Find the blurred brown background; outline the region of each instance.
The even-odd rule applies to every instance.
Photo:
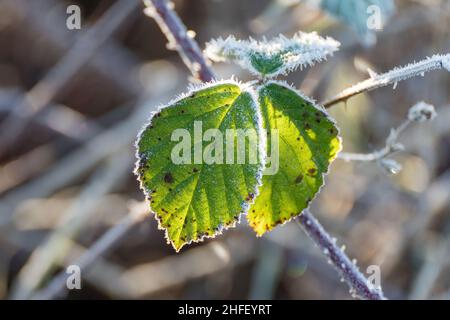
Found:
[[[127,213],[129,201],[144,199],[132,171],[135,159],[133,143],[138,131],[152,110],[184,91],[189,82],[189,74],[176,52],[167,50],[166,41],[155,22],[142,14],[143,4],[139,1],[86,0],[82,1],[38,0],[0,0],[0,197],[0,298],[29,298],[34,290],[47,284],[54,274],[62,270]],[[313,212],[351,256],[356,258],[363,272],[372,263],[380,266],[385,296],[396,299],[450,299],[450,89],[450,73],[438,71],[399,84],[395,90],[384,88],[354,98],[330,110],[340,126],[346,151],[369,152],[382,146],[389,131],[405,118],[409,107],[421,100],[435,105],[439,116],[432,122],[411,127],[400,139],[408,151],[394,156],[404,167],[396,176],[388,176],[374,163],[349,163],[338,160],[333,164],[326,186],[313,204]],[[83,273],[83,289],[70,291],[68,298],[128,298],[247,299],[349,299],[348,289],[318,250],[295,223],[289,223],[257,240],[245,222],[215,239],[186,247],[178,254],[168,245],[153,218],[149,218],[131,231],[111,252],[97,261],[89,272]],[[234,0],[175,0],[176,10],[201,46],[211,38],[233,34],[239,38],[268,36],[316,30],[323,35],[330,35],[342,43],[341,51],[326,62],[309,69],[293,73],[286,80],[320,101],[367,77],[367,66],[379,73],[437,53],[450,53],[450,3],[445,0],[397,0],[397,13],[378,36],[378,43],[372,48],[363,47],[351,29],[320,11],[302,3],[290,5],[288,1]],[[82,14],[82,30],[67,30],[66,25],[68,4],[79,4]],[[213,67],[222,78],[235,75],[241,80],[251,80],[249,74],[232,65],[220,64]]]

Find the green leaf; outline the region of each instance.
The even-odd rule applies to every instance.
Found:
[[[320,5],[323,9],[350,26],[357,32],[363,42],[368,45],[371,45],[375,43],[376,39],[375,31],[379,30],[369,28],[368,23],[374,22],[378,15],[381,20],[378,28],[383,28],[395,11],[395,4],[393,0],[325,0],[321,0]]]
[[[234,225],[241,213],[248,209],[248,204],[255,196],[261,177],[263,166],[259,140],[261,135],[261,126],[255,101],[250,93],[242,90],[238,84],[230,81],[210,85],[193,91],[188,95],[168,105],[153,116],[150,122],[141,133],[137,142],[138,161],[136,171],[151,208],[159,222],[159,227],[166,230],[167,239],[177,251],[186,243],[199,241],[206,237],[213,237],[223,229]],[[248,158],[244,165],[236,162],[228,164],[226,160],[228,156],[225,137],[221,141],[215,134],[210,141],[203,141],[201,134],[206,133],[208,129],[218,129],[225,135],[226,129],[236,129],[255,130],[257,138],[258,154],[253,164]],[[186,129],[190,136],[188,141],[191,147],[184,153],[178,147],[183,140],[179,137],[172,138],[176,129]],[[229,153],[237,160],[238,146],[236,135],[232,135],[234,146]],[[186,156],[191,159],[182,163],[174,162],[173,153]],[[206,163],[202,155],[213,155],[214,161]],[[246,153],[250,147],[248,142],[245,146]],[[223,158],[221,154],[219,147],[223,147]],[[199,122],[202,130],[199,136]]]
[[[282,69],[285,63],[284,58],[287,52],[279,52],[275,54],[268,54],[260,52],[253,52],[249,55],[249,59],[252,67],[256,70],[261,74],[266,76],[275,73],[281,69]]]
[[[300,67],[310,66],[317,62],[324,60],[327,56],[332,55],[338,48],[340,44],[336,41],[329,37],[325,38],[319,36],[315,33],[306,33],[298,32],[291,39],[281,35],[270,40],[257,41],[253,39],[247,40],[238,40],[231,36],[225,39],[220,38],[209,42],[206,46],[205,53],[212,61],[234,61],[255,75],[267,78],[272,78],[292,71]]]
[[[274,175],[263,175],[263,184],[259,189],[259,193],[247,216],[250,225],[259,236],[298,215],[306,208],[324,183],[324,174],[328,172],[329,165],[336,156],[341,147],[338,130],[334,123],[323,111],[307,98],[302,96],[291,87],[277,82],[271,82],[259,88],[259,102],[262,114],[263,127],[270,131],[267,137],[267,152],[273,160],[278,149],[279,169]],[[273,141],[278,136],[278,148],[272,148]],[[268,162],[266,166],[273,165]]]

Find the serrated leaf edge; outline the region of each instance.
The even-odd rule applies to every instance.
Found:
[[[214,80],[209,82],[196,85],[190,85],[187,92],[179,95],[175,98],[171,100],[166,104],[159,105],[150,115],[145,123],[140,129],[134,144],[136,152],[135,153],[136,160],[135,167],[133,171],[136,176],[139,183],[139,187],[143,192],[150,211],[157,221],[159,230],[164,230],[166,242],[172,246],[177,253],[186,245],[202,242],[206,239],[211,239],[222,234],[226,230],[234,227],[240,222],[241,216],[247,213],[250,207],[254,202],[259,193],[259,188],[262,184],[263,171],[265,166],[266,155],[265,144],[266,146],[265,136],[262,132],[262,118],[255,88],[253,87],[254,81],[246,83],[239,82],[233,77],[230,79]],[[254,105],[256,121],[260,136],[261,142],[258,147],[258,154],[261,165],[261,169],[256,177],[257,184],[253,191],[254,197],[248,201],[244,200],[241,204],[241,211],[238,215],[238,217],[233,223],[221,225],[214,235],[203,235],[197,239],[192,239],[177,248],[172,240],[169,239],[168,229],[162,226],[160,219],[156,213],[152,209],[150,198],[152,193],[147,190],[139,174],[140,162],[143,160],[139,154],[139,142],[145,130],[152,124],[152,120],[155,114],[159,113],[163,109],[170,106],[198,91],[222,84],[231,84],[239,86],[242,94],[245,92],[251,95]]]
[[[265,231],[262,235],[255,232],[257,237],[261,237],[266,234],[274,230],[278,227],[282,226],[296,218],[302,214],[304,210],[310,209],[311,204],[317,197],[320,193],[325,185],[326,185],[325,180],[330,171],[330,169],[339,152],[341,152],[343,148],[342,143],[342,138],[340,135],[340,129],[337,125],[336,120],[330,116],[326,109],[321,105],[316,102],[313,98],[309,97],[299,90],[285,81],[277,80],[269,80],[256,88],[257,95],[266,86],[272,84],[276,84],[284,87],[291,90],[297,94],[303,99],[310,103],[313,107],[320,111],[324,112],[326,118],[334,124],[337,130],[337,137],[339,141],[339,148],[337,151],[335,156],[330,161],[330,163],[326,172],[322,172],[323,184],[319,188],[312,198],[308,205],[304,208],[302,212],[284,221],[277,225],[273,229]]]

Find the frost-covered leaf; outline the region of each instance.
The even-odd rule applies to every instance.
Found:
[[[279,170],[273,175],[264,175],[259,194],[247,215],[249,223],[258,235],[262,234],[300,214],[309,204],[324,183],[324,174],[328,172],[329,165],[336,156],[341,147],[338,131],[334,123],[322,109],[287,85],[275,82],[271,82],[259,88],[259,101],[262,114],[263,127],[270,130],[278,130]],[[278,135],[267,134],[267,153],[272,155],[270,160],[272,168],[274,159],[272,147],[277,145],[270,141]]]
[[[321,8],[323,9],[347,24],[355,30],[361,38],[365,44],[369,45],[373,44],[376,40],[375,32],[383,28],[387,22],[395,12],[395,4],[393,0],[319,0]]]
[[[166,237],[177,251],[185,244],[191,241],[200,241],[204,236],[213,237],[223,229],[234,225],[242,212],[246,212],[248,205],[257,193],[257,187],[260,181],[263,164],[262,151],[258,149],[254,161],[249,160],[239,165],[236,160],[229,165],[227,161],[229,156],[237,159],[238,142],[232,147],[230,153],[226,152],[225,142],[235,140],[236,134],[228,140],[220,138],[216,131],[210,131],[209,142],[206,136],[209,129],[217,129],[225,135],[226,129],[234,129],[255,130],[259,143],[261,126],[255,102],[251,94],[241,88],[238,83],[230,82],[214,83],[193,91],[180,99],[159,110],[153,117],[140,134],[137,143],[137,153],[138,159],[136,171],[151,208],[159,222],[159,227],[166,230]],[[188,141],[189,145],[187,149],[181,149],[179,144]],[[245,144],[245,152],[250,148],[250,144]],[[185,134],[189,134],[189,139],[184,141]],[[181,164],[179,157],[185,157]]]
[[[340,43],[331,38],[324,38],[319,36],[315,33],[305,33],[299,32],[289,39],[282,35],[270,40],[257,41],[253,39],[247,40],[238,40],[231,36],[225,39],[220,38],[207,43],[205,53],[210,59],[217,62],[222,61],[235,61],[244,68],[256,75],[270,78],[293,71],[299,67],[311,66],[315,63],[321,61],[338,50]]]

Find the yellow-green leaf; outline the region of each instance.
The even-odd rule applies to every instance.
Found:
[[[141,133],[137,141],[138,159],[136,171],[151,208],[159,222],[159,227],[166,230],[166,237],[177,251],[184,245],[192,241],[199,241],[204,237],[213,237],[223,229],[234,225],[241,213],[248,209],[248,204],[256,195],[263,168],[263,156],[260,150],[261,125],[256,104],[251,93],[242,90],[238,84],[231,81],[213,84],[195,91],[162,109],[152,117],[151,121]],[[251,162],[250,154],[244,163],[238,163],[238,148],[244,146],[244,151],[249,153],[250,143],[240,145],[235,134],[230,137],[226,136],[227,129],[240,129],[255,132],[258,155]],[[209,132],[223,133],[222,139],[217,134],[205,139],[209,129],[218,129]],[[185,141],[182,135],[176,133],[189,134],[189,141]],[[182,142],[189,145],[188,150],[180,147]],[[173,159],[181,155],[185,157],[183,161]],[[229,152],[230,141],[234,141],[234,147]],[[235,160],[228,162],[230,156]]]
[[[324,183],[324,174],[328,172],[329,166],[341,148],[341,144],[337,128],[333,122],[322,109],[287,85],[276,82],[271,82],[259,88],[259,103],[262,115],[263,127],[270,131],[267,135],[267,153],[272,155],[271,162],[275,161],[274,156],[278,155],[279,167],[275,174],[263,176],[263,184],[260,188],[259,193],[247,216],[249,223],[259,236],[266,232],[300,214],[309,204]],[[278,152],[272,149],[274,136],[278,136]],[[273,135],[274,130],[278,130],[277,134]]]

